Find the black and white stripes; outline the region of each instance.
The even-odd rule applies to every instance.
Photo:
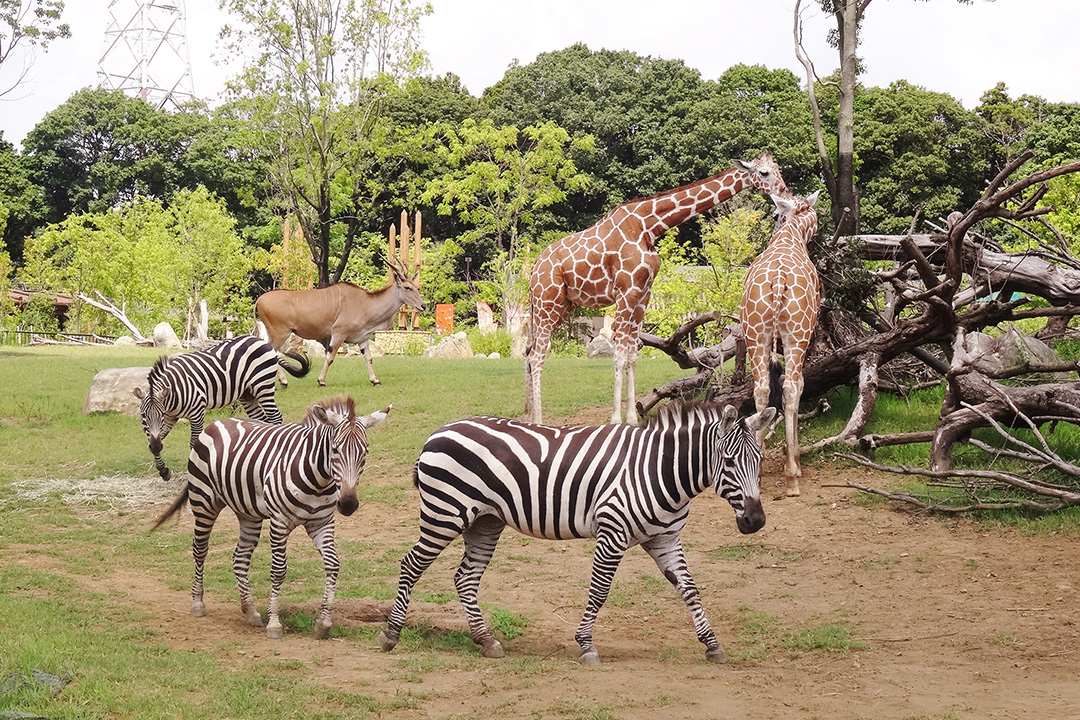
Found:
[[[641,544],[685,601],[709,660],[720,662],[724,656],[703,612],[697,590],[687,569],[679,536],[685,524],[690,500],[710,486],[733,506],[739,531],[751,534],[765,525],[758,489],[761,453],[755,441],[755,432],[772,420],[773,409],[739,420],[734,409],[699,403],[685,406],[669,406],[644,427],[625,425],[556,427],[483,416],[452,423],[435,432],[426,443],[415,467],[415,482],[420,494],[420,537],[402,561],[397,598],[380,641],[385,651],[394,648],[404,623],[412,587],[439,554],[459,535],[464,536],[465,554],[454,578],[474,639],[489,657],[502,656],[501,646],[488,630],[476,601],[478,585],[504,526],[541,538],[558,539],[595,537],[597,542],[587,608],[575,636],[582,648],[581,663],[600,662],[591,638],[596,615],[606,599],[616,570],[628,548]]]
[[[157,470],[163,479],[169,479],[170,473],[160,456],[163,441],[180,418],[186,418],[190,421],[192,447],[203,428],[207,410],[240,402],[250,417],[279,425],[283,419],[274,401],[275,373],[279,364],[292,375],[300,377],[307,373],[309,366],[306,358],[297,354],[288,355],[300,363],[298,368],[283,361],[268,343],[252,336],[240,336],[206,350],[161,357],[154,365],[148,376],[149,390],[135,389],[134,393],[140,400],[140,417]]]
[[[358,508],[357,483],[364,470],[368,445],[366,429],[384,420],[390,408],[358,418],[352,398],[326,400],[313,406],[300,424],[272,425],[257,421],[232,418],[212,422],[196,440],[191,450],[188,466],[190,478],[172,506],[159,518],[156,528],[190,502],[195,521],[192,550],[195,563],[191,613],[198,616],[206,614],[203,599],[203,570],[211,531],[220,512],[228,506],[239,519],[240,535],[232,560],[241,599],[241,609],[250,625],[262,626],[262,619],[255,607],[248,580],[251,557],[259,539],[264,519],[270,521],[272,591],[266,628],[268,637],[281,638],[283,631],[278,614],[280,592],[286,571],[286,546],[288,535],[297,527],[303,526],[323,559],[325,576],[323,605],[314,630],[319,638],[328,636],[339,564],[334,541],[334,508],[349,516]]]

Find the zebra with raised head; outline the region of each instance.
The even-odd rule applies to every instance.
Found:
[[[704,402],[664,407],[646,426],[617,425],[556,427],[493,417],[478,417],[447,424],[429,437],[416,464],[413,478],[420,495],[420,537],[401,562],[398,594],[379,642],[385,652],[395,647],[405,622],[411,591],[420,576],[457,536],[463,535],[465,552],[454,581],[474,639],[486,657],[502,657],[503,651],[483,620],[476,598],[481,577],[506,526],[535,537],[551,539],[597,538],[587,605],[575,636],[581,648],[580,662],[589,666],[600,662],[592,637],[595,620],[609,593],[617,567],[629,548],[640,544],[679,593],[691,613],[698,639],[705,645],[708,660],[721,663],[726,659],[701,606],[700,597],[687,566],[680,538],[691,499],[710,486],[734,508],[737,526],[744,535],[758,531],[766,522],[759,495],[760,452],[754,436],[775,417],[773,408],[740,420],[734,408]]]
[[[300,364],[297,368],[279,356],[269,343],[253,336],[240,336],[205,350],[160,357],[154,364],[148,376],[148,392],[137,386],[133,392],[140,401],[140,418],[156,468],[163,480],[168,480],[171,474],[161,457],[163,441],[180,418],[188,418],[191,428],[190,443],[191,447],[203,429],[207,410],[224,407],[239,401],[250,418],[280,425],[283,418],[275,402],[275,374],[279,365],[295,377],[303,377],[310,368],[307,358],[297,353],[287,353]]]
[[[234,418],[215,421],[198,437],[189,457],[188,470],[191,476],[170,508],[156,521],[155,530],[190,501],[195,521],[192,546],[195,570],[192,588],[192,616],[206,615],[203,599],[203,571],[211,531],[219,514],[227,507],[237,515],[241,532],[233,556],[233,567],[241,599],[241,610],[249,625],[262,627],[262,617],[256,609],[248,578],[251,557],[261,535],[263,520],[269,520],[272,557],[271,575],[272,587],[266,630],[268,638],[282,638],[283,630],[279,617],[280,592],[287,569],[286,550],[288,535],[302,525],[323,559],[325,577],[323,603],[315,627],[315,636],[325,639],[329,634],[339,563],[335,546],[335,508],[348,517],[358,508],[357,485],[365,466],[368,447],[367,429],[384,420],[391,408],[357,417],[352,397],[327,399],[312,406],[301,423],[278,425]]]

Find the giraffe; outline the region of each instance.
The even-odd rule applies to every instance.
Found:
[[[634,372],[638,350],[638,336],[660,261],[654,242],[664,232],[731,197],[751,185],[768,194],[790,195],[771,153],[766,152],[754,161],[733,160],[735,167],[717,175],[643,199],[634,200],[616,207],[591,227],[555,242],[538,255],[530,275],[530,313],[529,336],[525,354],[525,420],[541,423],[541,375],[554,328],[567,317],[573,306],[599,308],[616,305],[612,336],[615,349],[612,423],[622,422],[622,387],[626,381],[626,423],[637,424]]]
[[[815,191],[809,198],[772,196],[782,218],[766,249],[751,265],[744,280],[740,314],[753,376],[755,405],[760,412],[770,403],[770,366],[776,341],[781,341],[784,357],[783,401],[787,456],[785,474],[790,480],[788,496],[800,495],[798,479],[801,475],[797,434],[797,414],[804,383],[802,371],[807,350],[817,321],[820,299],[818,274],[807,253],[807,243],[817,230],[818,219],[814,207],[818,195]],[[758,439],[760,444],[763,433],[759,430]]]

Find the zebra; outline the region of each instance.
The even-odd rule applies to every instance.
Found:
[[[192,448],[203,427],[207,410],[227,406],[239,400],[250,417],[274,424],[281,424],[282,416],[274,401],[275,373],[279,365],[296,377],[303,377],[311,367],[306,357],[296,353],[286,354],[300,363],[297,368],[279,357],[269,343],[253,336],[239,336],[205,350],[162,357],[155,362],[148,375],[148,392],[137,386],[133,392],[140,401],[139,414],[157,470],[163,481],[172,476],[161,457],[163,441],[180,418],[188,418],[191,428],[190,444]]]
[[[587,606],[574,637],[581,647],[579,663],[599,665],[599,655],[593,644],[593,625],[610,589],[616,569],[629,548],[640,544],[679,593],[690,612],[698,639],[705,645],[707,660],[724,663],[725,655],[702,609],[699,593],[688,570],[679,536],[687,520],[689,501],[710,486],[734,508],[738,530],[747,535],[764,527],[766,519],[759,495],[760,451],[755,434],[776,416],[773,407],[741,420],[733,407],[704,402],[667,405],[644,426],[618,425],[557,427],[486,416],[456,421],[434,432],[426,442],[413,470],[420,501],[420,538],[401,561],[397,597],[379,641],[384,652],[392,650],[400,638],[412,590],[419,577],[459,534],[464,537],[464,555],[453,579],[474,640],[487,658],[503,657],[503,650],[485,623],[476,600],[479,582],[506,525],[524,534],[546,539],[597,538]]]
[[[241,600],[241,611],[249,625],[262,628],[262,617],[256,609],[248,578],[251,557],[261,535],[263,520],[269,520],[272,555],[272,589],[266,627],[267,638],[276,639],[284,636],[279,617],[280,592],[286,572],[286,544],[290,532],[302,525],[322,557],[325,575],[323,602],[314,633],[320,639],[328,638],[339,564],[335,546],[335,508],[347,517],[358,509],[357,484],[365,468],[368,446],[367,429],[385,420],[392,406],[358,418],[352,397],[325,399],[311,406],[301,423],[276,425],[246,419],[230,418],[212,422],[197,439],[189,454],[188,472],[191,476],[172,505],[162,514],[152,529],[156,529],[190,502],[195,521],[192,548],[195,566],[190,614],[204,617],[203,572],[210,534],[218,515],[228,506],[237,516],[241,530],[233,556],[233,567]]]

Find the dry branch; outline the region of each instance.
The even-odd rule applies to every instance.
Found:
[[[101,298],[100,302],[95,300],[80,292],[77,296],[80,300],[89,305],[107,312],[117,318],[131,334],[138,345],[152,345],[153,341],[143,336],[130,320],[127,318],[126,314],[111,301],[98,291],[94,292]]]

